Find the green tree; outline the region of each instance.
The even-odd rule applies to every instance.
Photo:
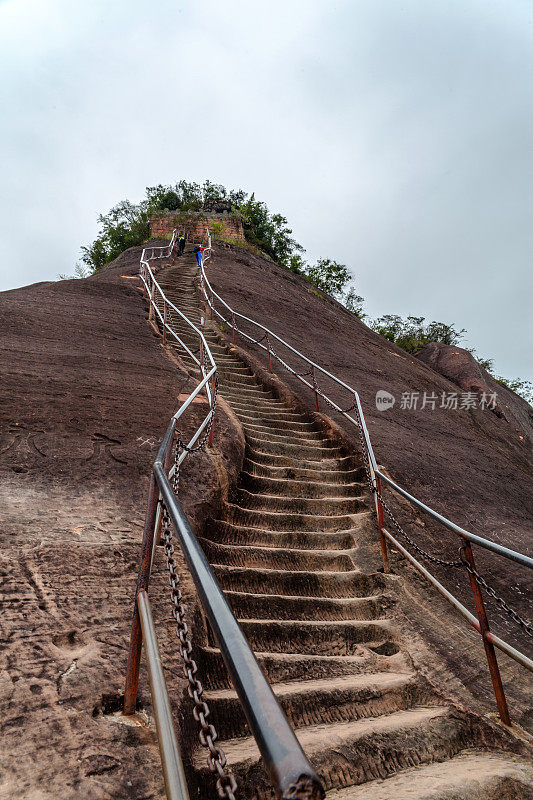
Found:
[[[321,258],[312,266],[306,266],[304,273],[308,280],[312,283],[319,289],[328,294],[339,299],[342,298],[344,290],[351,280],[351,276],[346,266],[328,258]]]
[[[181,180],[172,185],[159,185],[147,188],[145,198],[137,205],[126,200],[119,203],[106,214],[98,217],[99,228],[98,235],[91,245],[82,247],[82,262],[93,271],[97,271],[115,258],[126,248],[140,245],[150,236],[149,221],[152,213],[164,211],[189,212],[200,211],[222,201],[242,216],[244,233],[247,240],[278,263],[291,269],[291,258],[304,249],[291,237],[292,232],[287,223],[287,219],[280,214],[271,214],[265,203],[256,200],[254,193],[250,196],[242,190],[228,190],[223,186],[207,180],[202,184]]]
[[[280,214],[271,214],[266,204],[255,199],[255,195],[253,192],[250,197],[234,205],[234,210],[241,215],[244,233],[246,240],[280,264],[289,268],[291,264],[291,259],[298,251],[303,252],[303,248],[291,237],[292,231],[288,226],[288,220]]]
[[[367,316],[363,308],[364,298],[356,293],[355,288],[352,286],[344,297],[342,301],[346,308],[361,319],[365,319]]]
[[[507,379],[500,376],[493,375],[494,378],[505,387],[513,391],[519,395],[531,405],[533,405],[533,382],[519,378]]]
[[[105,215],[100,215],[98,219],[100,230],[96,240],[88,247],[82,247],[82,261],[95,272],[117,257],[127,248],[142,244],[150,235],[149,221],[150,215],[150,203],[146,200],[135,206],[127,200],[119,203],[115,206]]]
[[[464,329],[458,331],[453,324],[449,325],[445,323],[433,321],[426,324],[424,317],[409,316],[405,319],[398,315],[384,315],[370,323],[370,327],[379,334],[408,352],[413,353],[430,342],[438,342],[456,346],[466,332]]]

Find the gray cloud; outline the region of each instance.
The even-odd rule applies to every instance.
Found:
[[[408,313],[455,323],[469,330],[469,344],[494,359],[501,374],[531,377],[531,258],[533,242],[531,190],[533,174],[532,131],[533,9],[527,1],[375,0],[328,3],[324,0],[260,3],[162,0],[80,4],[59,0],[4,0],[0,5],[0,45],[4,63],[0,89],[4,120],[0,135],[3,160],[1,288],[9,288],[71,272],[82,244],[90,242],[96,231],[96,215],[124,197],[139,200],[146,186],[181,178],[211,179],[252,191],[288,217],[310,260],[325,254],[349,264],[371,314]]]

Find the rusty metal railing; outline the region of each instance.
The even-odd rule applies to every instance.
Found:
[[[269,369],[272,373],[272,361],[276,361],[313,393],[316,410],[320,411],[320,400],[355,426],[359,433],[371,491],[374,497],[384,572],[390,572],[388,542],[398,549],[410,562],[481,635],[498,710],[502,722],[510,726],[511,721],[495,651],[495,647],[528,670],[533,672],[533,660],[490,630],[482,589],[496,601],[499,607],[513,619],[529,636],[533,636],[533,626],[514,612],[503,599],[498,597],[477,570],[473,550],[473,545],[515,562],[529,569],[533,568],[532,558],[462,528],[415,497],[389,478],[379,467],[375,457],[358,391],[303,354],[269,328],[232,308],[213,288],[202,263],[200,270],[200,286],[211,315],[223,322],[231,332],[234,345],[238,337],[257,346],[266,354]],[[383,496],[384,484],[459,537],[461,544],[461,558],[456,561],[445,561],[424,552],[403,530]],[[468,576],[476,613],[472,613],[427,570],[385,527],[385,516],[389,517],[397,531],[426,559],[435,563],[465,570]],[[318,384],[319,377],[347,393],[349,406],[344,408],[331,398]],[[211,238],[207,230],[208,247],[211,253]],[[284,350],[283,358],[278,354],[277,348]]]
[[[219,647],[225,664],[264,762],[269,772],[276,795],[281,800],[321,800],[324,796],[323,788],[299,743],[222,592],[198,541],[180,505],[175,491],[180,465],[188,453],[197,449],[200,437],[208,441],[212,433],[216,402],[216,364],[202,332],[165,296],[150,267],[148,251],[156,258],[170,258],[177,236],[173,235],[170,246],[142,250],[140,277],[150,305],[150,318],[158,320],[165,340],[170,335],[188,352],[200,369],[200,381],[172,418],[161,444],[151,475],[125,680],[124,713],[130,715],[136,711],[141,653],[144,644],[147,658],[152,696],[167,795],[170,800],[189,800],[157,646],[148,599],[148,592],[154,547],[162,525],[167,533],[170,521],[178,539],[199,597],[201,606]],[[183,659],[195,705],[195,717],[201,724],[200,740],[210,745],[208,762],[213,772],[219,775],[217,786],[220,795],[233,800],[233,777],[228,776],[223,752],[215,745],[216,733],[206,719],[209,712],[201,696],[201,684],[194,678],[195,662]],[[177,422],[201,391],[206,391],[209,412],[186,445],[178,437],[174,465],[172,457]],[[171,594],[178,611],[173,610],[177,623],[182,657],[192,651],[187,626],[179,616],[184,612],[172,555],[173,547],[168,538],[166,547],[170,570]],[[199,356],[191,350],[173,328],[167,314],[169,308],[197,334],[200,346]],[[210,242],[203,259],[210,258]]]

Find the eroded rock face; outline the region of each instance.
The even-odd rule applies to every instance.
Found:
[[[0,654],[0,733],[6,758],[0,778],[0,795],[15,799],[163,798],[164,792],[145,672],[141,674],[140,716],[130,725],[119,713],[148,475],[155,451],[180,392],[187,393],[192,385],[184,363],[169,361],[149,323],[134,281],[140,250],[133,248],[99,275],[87,280],[33,286],[0,295],[3,357],[0,397],[0,528],[4,647]],[[315,679],[345,678],[360,658],[354,650],[367,642],[344,641],[347,615],[370,617],[369,636],[381,632],[383,615],[392,613],[388,597],[382,595],[375,539],[360,526],[357,557],[364,568],[349,590],[346,531],[317,531],[298,507],[298,530],[265,529],[252,524],[272,513],[262,508],[262,496],[279,487],[279,469],[287,491],[277,501],[278,513],[286,515],[302,502],[293,466],[280,464],[280,439],[286,440],[286,423],[306,441],[308,457],[324,445],[321,426],[295,417],[293,407],[272,416],[256,402],[256,378],[226,356],[227,371],[238,373],[227,383],[248,399],[240,413],[256,451],[263,453],[226,506],[227,516],[206,530],[212,557],[238,562],[250,531],[258,539],[246,555],[256,565],[220,564],[218,571],[241,581],[227,587],[257,646],[263,647],[272,625],[261,616],[272,608],[258,596],[255,578],[277,540],[284,568],[273,575],[272,592],[290,595],[279,603],[277,623],[301,649],[311,648],[289,629],[297,613],[307,629],[320,614],[338,638],[321,639],[325,651],[343,654],[279,652],[281,637],[276,635],[262,661],[273,682],[308,680],[308,659],[312,659]],[[230,249],[219,252],[210,266],[231,302],[258,316],[298,344],[306,340],[309,353],[364,390],[367,411],[377,391],[385,386],[399,393],[407,386],[449,391],[450,381],[377,337],[346,311],[311,294],[306,283],[268,262]],[[451,420],[445,414],[387,417],[376,410],[368,415],[382,460],[393,470],[419,480],[429,499],[442,498],[465,509],[465,491],[457,491],[457,474],[472,463],[484,480],[471,482],[472,506],[482,517],[478,526],[497,528],[518,507],[512,541],[520,548],[521,514],[525,515],[524,448],[507,448],[508,423],[491,415],[489,420],[465,412]],[[184,465],[179,499],[198,533],[207,517],[217,518],[221,485],[230,485],[244,454],[239,431],[221,402],[215,438],[218,463],[201,454]],[[156,560],[150,591],[173,706],[176,710],[184,689],[169,610],[165,566],[160,556]],[[470,654],[461,637],[450,641],[457,650],[431,662],[422,651],[431,677],[440,665],[442,682],[462,698],[458,683],[474,686],[481,709],[492,709],[491,689],[481,683],[478,652]],[[472,741],[471,730],[445,716],[438,703],[404,739],[408,754],[418,749],[421,729],[436,757]],[[305,468],[307,483],[304,504],[320,519],[324,508],[339,504],[343,522],[352,484],[365,476]],[[227,688],[213,648],[205,648],[213,663],[210,687],[223,714],[235,698],[219,694]],[[367,656],[381,665],[401,660],[395,639],[386,632]],[[428,612],[426,588],[414,595],[411,582],[408,609],[422,633]],[[410,678],[401,673],[396,684],[386,686],[391,705],[411,702]],[[503,674],[515,707],[527,708],[517,672]],[[452,635],[458,620],[432,603],[430,616]],[[296,722],[307,713],[298,686],[286,703]],[[338,576],[326,586],[320,574],[311,593],[305,584],[307,573],[331,573],[331,557]],[[419,541],[430,549],[446,549],[429,527],[419,530]],[[370,723],[364,734],[372,747],[365,764],[372,764],[375,735],[387,743],[387,731],[372,731]],[[346,707],[359,704],[361,689],[353,683],[346,689]],[[194,613],[194,592],[184,569],[183,594]],[[380,712],[380,702],[365,694],[362,705]],[[492,461],[495,442],[503,454],[497,471]],[[396,736],[390,740],[389,764],[395,764]],[[520,576],[493,574],[505,586]],[[199,404],[190,410],[195,422],[206,409]],[[329,766],[329,751],[316,749],[317,757]],[[353,736],[348,753],[356,752],[361,737]],[[228,398],[238,410],[239,399],[231,388]],[[331,767],[331,785],[344,766]],[[439,453],[429,472],[427,454]],[[419,645],[414,637],[408,644],[411,656]],[[362,779],[354,767],[350,780]],[[409,635],[400,617],[403,639]],[[339,495],[336,477],[344,478]],[[246,503],[244,515],[234,507]],[[294,441],[284,444],[290,455]]]
[[[416,353],[416,357],[450,380],[465,391],[471,391],[480,394],[484,392],[490,394],[493,390],[489,384],[490,377],[486,370],[480,366],[471,353],[462,348],[433,342],[426,345]]]
[[[447,345],[440,343],[429,343],[415,354],[418,359],[449,380],[464,392],[474,392],[478,398],[493,396],[497,397],[493,410],[495,414],[509,423],[530,443],[533,432],[533,411],[528,403],[521,397],[498,382],[477,362],[470,352],[460,347]]]

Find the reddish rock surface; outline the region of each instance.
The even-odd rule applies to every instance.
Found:
[[[129,725],[115,712],[120,704],[149,473],[160,440],[177,405],[177,394],[190,389],[187,375],[164,352],[150,325],[137,281],[120,276],[138,272],[139,248],[122,255],[113,266],[92,279],[39,284],[0,294],[1,343],[0,436],[2,651],[0,660],[2,763],[0,790],[1,798],[157,798],[165,796],[154,728],[146,714],[138,725]],[[216,465],[203,453],[184,465],[181,498],[190,519],[197,528],[218,503],[219,488]],[[160,624],[170,617],[162,558],[157,560],[151,594],[174,701],[183,693],[172,626]],[[237,470],[243,449],[236,427],[221,409],[218,420],[221,463]],[[141,678],[141,705],[150,711],[148,683],[144,669]],[[189,427],[203,408],[195,407],[189,418]],[[185,580],[185,594],[190,597],[190,584]]]
[[[475,359],[470,352],[463,348],[437,343],[430,343],[415,354],[418,359],[455,384],[463,392],[471,392],[482,402],[493,395],[497,397],[493,410],[496,415],[503,418],[509,425],[508,431],[511,438],[517,434],[530,446],[533,432],[533,409],[528,402],[493,378]]]

